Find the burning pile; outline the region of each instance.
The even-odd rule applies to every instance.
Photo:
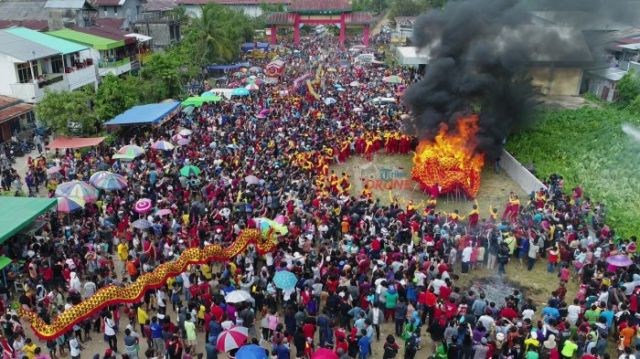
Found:
[[[480,185],[480,176],[484,161],[484,155],[475,152],[475,137],[479,130],[477,114],[457,119],[457,128],[450,132],[446,125],[442,124],[438,133],[433,140],[422,140],[418,146],[413,161],[412,178],[420,183],[423,188],[433,193],[432,188],[440,188],[435,192],[440,194],[457,193],[463,194],[470,198],[476,198]]]

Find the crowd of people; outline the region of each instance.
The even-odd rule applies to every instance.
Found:
[[[177,116],[161,126],[127,129],[112,142],[88,150],[57,153],[52,161],[62,169],[44,182],[51,197],[60,181],[88,179],[95,171],[106,169],[127,176],[127,190],[106,192],[76,215],[49,215],[43,230],[29,241],[9,241],[3,254],[24,260],[23,266],[13,265],[6,281],[20,283],[18,293],[2,288],[2,347],[4,359],[80,357],[125,358],[191,358],[200,354],[209,359],[235,355],[237,348],[223,354],[216,340],[234,325],[248,328],[248,343],[259,344],[270,358],[310,358],[323,347],[339,358],[413,358],[417,356],[458,359],[513,358],[635,358],[640,347],[638,325],[638,288],[634,283],[637,266],[617,267],[608,265],[607,257],[624,254],[635,260],[635,238],[621,239],[605,224],[606,208],[584,196],[580,187],[567,192],[559,175],[547,180],[547,187],[521,200],[512,193],[501,217],[496,207],[483,214],[476,207],[467,215],[441,212],[434,200],[425,208],[392,200],[383,205],[368,188],[354,194],[350,176],[336,173],[330,167],[358,154],[369,158],[377,151],[407,154],[415,143],[401,131],[406,111],[400,103],[377,103],[371,100],[378,97],[399,99],[399,85],[383,82],[384,76],[399,75],[408,85],[419,76],[413,70],[354,63],[358,53],[337,48],[331,38],[315,38],[279,54],[287,67],[276,84],[264,83],[248,97],[235,97]],[[108,285],[126,286],[143,273],[153,271],[158,264],[176,259],[185,248],[216,243],[229,245],[242,230],[254,226],[256,217],[283,218],[289,233],[279,238],[278,250],[260,257],[252,247],[229,262],[194,265],[159,289],[147,291],[141,303],[113,305],[76,325],[68,333],[46,341],[35,340],[10,304],[16,294],[19,305],[37,312],[46,322]],[[544,260],[549,277],[541,280],[559,282],[545,304],[536,303],[521,290],[491,298],[481,290],[472,290],[459,284],[470,269],[485,269],[487,276],[533,268]],[[133,161],[112,160],[113,153],[126,144],[136,144],[148,150]],[[322,98],[316,99],[304,85],[294,89],[291,82],[308,72],[318,72],[322,74],[314,90]],[[182,128],[192,132],[172,152],[149,149],[158,140],[172,141]],[[299,279],[293,288],[281,289],[274,283],[275,273],[288,270]],[[134,212],[134,204],[141,198],[151,199],[155,210],[144,214]],[[42,178],[48,162],[35,159],[27,176]],[[250,300],[231,303],[224,298],[237,289],[250,293]],[[198,167],[202,173],[183,177],[178,170],[187,164]],[[130,226],[139,217],[151,221],[151,228],[142,230]],[[89,352],[84,348],[104,339],[106,351]],[[567,295],[569,287],[580,286],[575,298]],[[259,178],[249,185],[247,176]]]

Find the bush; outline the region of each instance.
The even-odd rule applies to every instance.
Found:
[[[565,190],[570,191],[575,185],[580,185],[594,202],[603,202],[609,209],[607,221],[617,232],[626,237],[640,233],[640,223],[638,216],[640,212],[640,181],[637,176],[640,166],[640,144],[626,135],[621,128],[622,123],[640,124],[640,119],[627,110],[610,107],[592,108],[586,107],[576,110],[545,111],[540,114],[540,122],[530,130],[519,134],[509,139],[507,149],[522,163],[535,163],[538,178],[545,178],[554,173],[560,173],[565,179]]]

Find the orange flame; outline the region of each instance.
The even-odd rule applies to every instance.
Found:
[[[418,145],[413,161],[412,178],[421,184],[423,188],[428,189],[440,186],[439,194],[443,194],[461,191],[468,197],[475,198],[480,186],[480,176],[484,161],[484,155],[475,152],[475,137],[479,129],[477,114],[458,119],[456,131],[449,133],[446,124],[441,127],[438,134],[433,141],[423,139]]]

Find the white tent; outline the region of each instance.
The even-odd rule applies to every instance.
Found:
[[[424,50],[420,50],[415,47],[409,46],[407,47],[397,47],[396,49],[398,60],[401,65],[427,65],[429,58],[428,53]]]

